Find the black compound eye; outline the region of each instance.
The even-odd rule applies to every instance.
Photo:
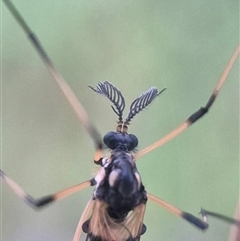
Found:
[[[138,140],[136,136],[132,134],[129,134],[117,132],[109,132],[104,136],[103,140],[106,146],[111,149],[113,150],[117,148],[128,149],[126,150],[131,151],[138,146]]]
[[[136,136],[132,134],[130,134],[128,135],[130,139],[129,144],[129,149],[131,150],[135,149],[138,145],[138,140]]]
[[[113,150],[117,145],[118,141],[116,137],[116,132],[109,132],[104,136],[103,140],[105,145],[109,148]]]

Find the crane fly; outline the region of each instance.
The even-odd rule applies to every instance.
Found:
[[[132,102],[128,115],[123,120],[123,113],[125,106],[125,101],[123,95],[114,85],[107,81],[101,82],[95,87],[89,87],[94,91],[108,98],[112,104],[112,109],[118,117],[118,122],[116,131],[111,131],[106,134],[102,140],[98,131],[92,124],[88,117],[87,113],[66,82],[55,67],[38,40],[23,20],[10,1],[4,1],[17,19],[33,43],[51,73],[75,111],[83,126],[94,142],[96,149],[94,160],[96,164],[101,166],[96,176],[89,180],[71,187],[52,195],[49,195],[39,199],[35,199],[24,191],[20,186],[11,179],[2,171],[0,173],[2,178],[16,193],[21,198],[34,208],[40,208],[50,203],[55,202],[68,196],[73,193],[80,191],[90,186],[95,186],[93,195],[84,211],[80,220],[73,239],[75,241],[79,240],[83,229],[86,234],[86,241],[113,241],[139,241],[142,235],[146,232],[147,224],[144,224],[144,215],[147,201],[150,200],[162,206],[174,214],[184,219],[199,228],[205,230],[208,226],[206,219],[206,215],[212,215],[224,219],[224,217],[209,211],[202,210],[202,220],[187,212],[181,210],[173,206],[159,198],[145,191],[145,189],[135,163],[137,159],[174,138],[206,114],[215,100],[230,70],[239,54],[239,45],[234,53],[221,78],[215,88],[206,105],[195,112],[182,124],[167,135],[152,145],[136,153],[134,151],[138,145],[138,140],[136,136],[128,133],[128,126],[133,117],[140,112],[162,93],[164,89],[160,91],[154,87],[144,92]],[[111,149],[111,154],[108,158],[104,156],[103,151],[105,147]],[[231,219],[232,222],[239,222]]]

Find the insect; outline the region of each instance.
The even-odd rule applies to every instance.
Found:
[[[141,132],[140,134],[139,132],[140,136],[138,136],[140,141],[142,142],[142,140],[146,142],[145,143],[140,145],[140,148],[144,147],[144,145],[148,145],[147,144],[152,142],[149,140],[150,136],[147,137],[147,136],[143,138],[141,136]],[[138,133],[140,129],[141,127],[138,127],[137,131],[134,131],[135,126],[135,122],[137,126],[137,122],[138,121],[134,122],[134,124],[131,129],[132,131],[132,133]],[[150,163],[149,165],[151,165],[151,164],[149,161],[148,163],[148,159],[145,160],[147,161],[143,161],[144,165],[145,166],[141,169],[148,168],[148,164],[149,163]],[[196,99],[196,104],[195,104],[193,109],[191,110],[195,110],[196,106],[197,106],[202,103],[200,102],[202,101],[198,101],[198,99],[196,96],[197,101]],[[197,209],[201,204],[204,206],[207,206],[203,204],[201,202],[200,200],[199,203],[195,204],[197,205]],[[164,113],[163,111],[162,115],[164,118],[163,118],[161,122],[163,123],[164,121],[164,119],[166,115],[165,113],[164,115]],[[147,232],[147,233],[143,235],[143,241],[145,237],[148,237],[144,235],[149,235],[147,234],[151,231]],[[160,100],[156,103],[160,102],[164,102],[164,106],[166,104],[164,99],[164,101],[162,100]],[[192,99],[193,98],[189,97],[185,99],[189,100],[188,101]],[[203,84],[201,85],[204,90],[205,84]],[[216,77],[217,76],[215,76],[210,79],[213,79],[214,78],[215,81]],[[19,158],[18,161],[19,163],[19,160],[25,159],[23,158]],[[148,229],[151,228],[151,225],[148,225]],[[87,169],[88,167],[87,168],[84,164],[84,169]],[[116,83],[116,86],[122,86],[120,85]],[[137,94],[140,92],[136,90],[136,94]],[[153,107],[154,108],[155,108],[154,106],[149,110],[148,111],[151,111]],[[173,164],[172,165],[172,166],[177,165],[177,163]],[[147,186],[150,186],[150,183],[147,183]],[[160,196],[163,194],[159,193],[157,194]],[[5,170],[7,171],[5,172],[10,174],[9,171]],[[140,161],[138,165],[142,165]],[[126,93],[126,90],[124,90],[123,93]],[[215,119],[215,115],[213,114],[212,115]],[[23,186],[25,186],[25,184],[22,184],[22,181],[21,184]],[[221,72],[221,70],[219,71],[218,69],[219,72],[217,74],[218,76],[220,71]],[[183,114],[183,119],[185,116],[185,114]],[[55,189],[52,190],[55,190],[58,188],[56,186]],[[189,206],[187,205],[184,207],[186,208]],[[83,157],[84,160],[87,160],[85,159],[87,158]],[[71,181],[74,183],[76,183],[73,180]],[[37,182],[36,180],[35,187],[36,189],[36,184]],[[160,112],[161,108],[160,110],[160,107],[158,111]],[[96,118],[98,116],[100,116],[96,114]],[[176,121],[176,124],[178,124],[178,121]],[[149,134],[145,132],[145,136],[147,134]],[[10,163],[10,161],[12,159],[8,159]],[[10,176],[14,176],[12,173]],[[189,160],[190,159],[186,157],[186,159],[187,159]],[[171,88],[170,88],[168,93],[169,93]],[[164,111],[163,108],[162,106],[162,112],[163,110]],[[192,112],[191,111],[189,112],[188,113],[188,114]],[[142,115],[144,119],[144,117],[145,113],[144,115]],[[158,123],[158,128],[159,126],[159,121]],[[161,129],[163,128],[164,130],[164,127],[161,127]],[[84,155],[82,153],[81,151],[81,155]],[[44,191],[41,191],[45,193],[45,189]],[[174,126],[174,123],[171,125]],[[192,210],[195,210],[193,207]],[[204,101],[205,101],[204,97],[203,100]],[[146,141],[144,140],[146,137]],[[39,158],[39,160],[41,159],[43,158]],[[154,169],[153,165],[152,168],[153,169]],[[65,184],[65,186],[67,185],[69,184]],[[186,194],[186,196],[190,196],[188,195]],[[221,207],[220,203],[219,206],[220,207]],[[225,60],[224,65],[226,62]],[[169,87],[168,85],[165,86]],[[212,84],[211,89],[213,86]],[[108,130],[106,131],[109,131],[109,127]],[[212,160],[211,156],[210,159]],[[29,229],[31,230],[30,226]],[[135,95],[133,94],[132,94],[133,96]],[[208,96],[208,94],[205,95]],[[155,103],[154,103],[155,105],[157,104]],[[219,105],[221,105],[220,102]],[[177,116],[176,119],[178,119]],[[143,122],[141,121],[140,121],[141,123]],[[195,137],[191,138],[194,139],[194,138]],[[82,142],[81,145],[83,145]],[[158,159],[158,157],[155,158]],[[172,157],[168,158],[171,159],[171,158]],[[7,161],[3,162],[6,163],[6,162]],[[60,162],[61,161],[57,162],[60,163]],[[158,170],[159,172],[161,171],[159,170]],[[143,179],[146,180],[146,178]],[[31,190],[30,193],[32,193]],[[36,197],[38,195],[37,193]],[[192,201],[191,201],[191,202],[195,203]],[[215,209],[214,207],[215,211],[217,208]],[[231,50],[232,51],[233,47]],[[213,82],[215,83],[214,80]],[[162,85],[161,83],[160,86]],[[166,94],[164,97],[165,98]],[[170,107],[169,110],[170,112]],[[218,118],[217,116],[216,119]],[[206,132],[206,127],[205,130]],[[84,146],[83,149],[84,151]],[[4,167],[3,170],[5,169]],[[67,177],[67,172],[66,175]],[[81,179],[82,181],[82,176]],[[29,183],[29,178],[28,181]],[[167,180],[166,183],[168,182]],[[182,192],[183,194],[183,189]],[[74,226],[73,229],[75,228]],[[91,85],[93,85],[92,83]],[[208,93],[210,93],[209,91]],[[174,105],[173,103],[172,105]],[[147,113],[149,112],[145,112]],[[145,114],[147,115],[149,114]],[[210,117],[209,119],[211,119]],[[105,119],[104,121],[106,121]],[[142,124],[140,125],[142,126]],[[154,127],[153,129],[155,129]],[[81,157],[82,160],[82,156]],[[181,159],[183,159],[182,157]],[[207,198],[209,198],[208,196]],[[69,237],[71,237],[70,235]],[[159,87],[159,84],[158,85]],[[172,98],[172,95],[171,96]],[[97,100],[98,102],[98,99]],[[175,107],[174,108],[175,110]],[[109,118],[110,120],[110,117]],[[196,140],[196,137],[195,138]],[[185,157],[184,158],[185,160]],[[176,163],[176,160],[175,161]],[[156,167],[156,164],[155,165]],[[83,179],[84,181],[84,178]],[[149,191],[149,188],[148,189]],[[51,194],[51,191],[50,192]],[[80,211],[79,212],[80,214]],[[66,241],[66,238],[65,239]]]

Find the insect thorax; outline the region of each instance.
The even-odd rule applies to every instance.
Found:
[[[147,199],[145,190],[138,172],[132,155],[124,151],[115,150],[106,164],[102,167],[104,170],[104,175],[101,169],[102,175],[102,179],[99,184],[96,188],[95,193],[95,198],[104,201],[108,206],[108,212],[109,216],[117,221],[120,221],[126,217],[129,211],[133,210],[137,206],[142,203],[146,203]]]

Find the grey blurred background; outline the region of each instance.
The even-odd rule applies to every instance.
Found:
[[[95,86],[99,81],[108,80],[121,90],[128,104],[145,90],[152,86],[167,89],[149,108],[134,118],[129,131],[139,137],[139,150],[147,146],[162,137],[182,122],[193,112],[205,104],[236,46],[239,40],[239,2],[235,0],[219,1],[215,0],[189,1],[185,0],[119,1],[113,0],[59,1],[14,1],[18,9],[39,38],[54,62],[88,112],[91,119],[103,135],[108,131],[115,130],[116,117],[106,99],[93,93],[87,86]],[[46,195],[91,178],[97,170],[93,163],[94,147],[92,141],[83,129],[76,116],[17,23],[3,4],[2,12],[2,169],[28,192],[35,197]],[[184,210],[197,215],[201,207],[233,217],[239,195],[239,69],[236,63],[214,106],[206,117],[174,140],[139,159],[137,164],[147,191],[167,201]],[[17,198],[13,192],[3,185],[1,194],[2,210],[2,241],[38,241],[42,240],[59,241],[67,241],[72,240],[79,218],[88,200],[91,196],[92,189],[83,191],[57,203],[39,212],[34,211]],[[227,241],[231,226],[209,217],[210,229],[203,233],[194,227],[152,203],[148,202],[145,218],[145,223],[148,229],[141,241]]]

